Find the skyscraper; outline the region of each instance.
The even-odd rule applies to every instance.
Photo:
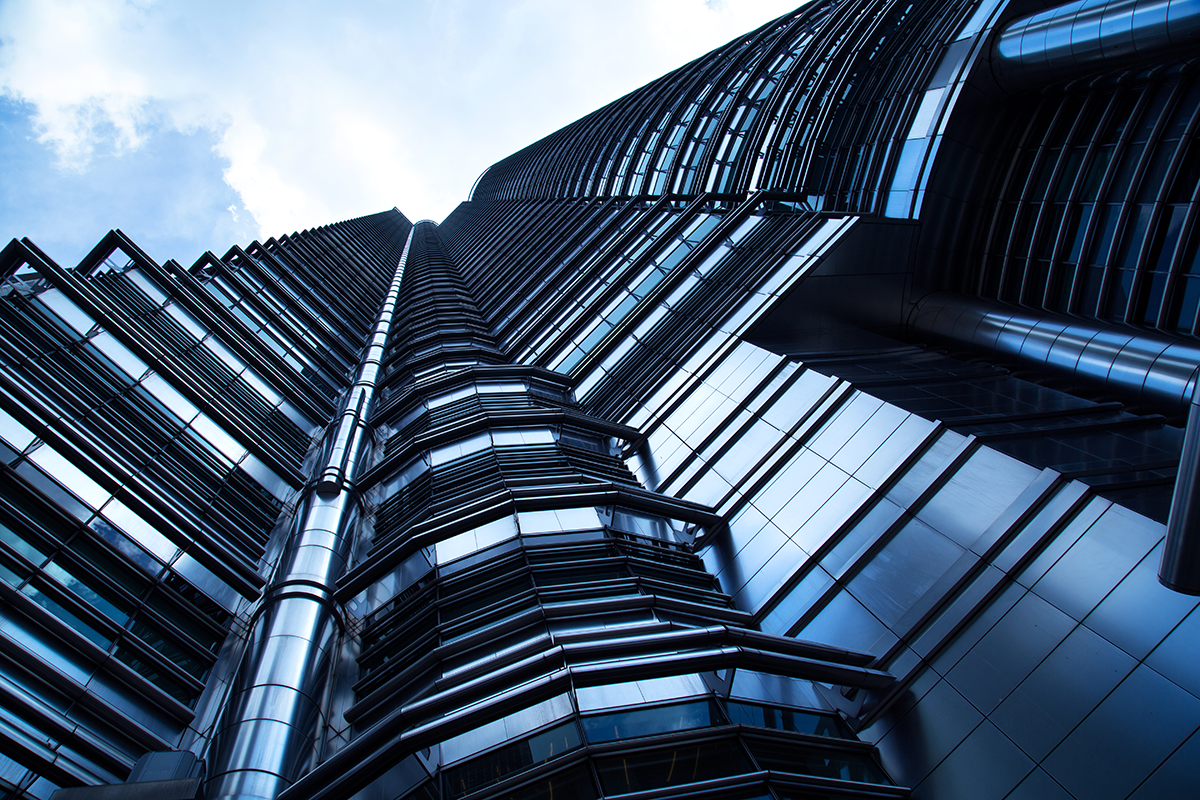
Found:
[[[1038,3],[818,1],[740,38],[492,166],[446,221],[413,223],[395,210],[203,256],[191,266],[155,263],[117,231],[69,271],[23,240],[2,251],[0,430],[5,458],[0,515],[0,781],[10,796],[235,798],[962,798],[1158,798],[1192,792],[1200,743],[1195,486],[1200,414],[1196,414],[1200,164],[1199,2],[1083,1],[1047,9]]]

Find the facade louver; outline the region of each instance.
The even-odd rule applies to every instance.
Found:
[[[0,792],[15,798],[443,800],[649,798],[1135,798],[1190,797],[1200,761],[1200,329],[1200,1],[1082,0],[1054,7],[1018,0],[818,0],[696,60],[490,167],[447,220],[412,222],[396,209],[177,263],[157,264],[117,230],[70,270],[22,239],[0,251]]]

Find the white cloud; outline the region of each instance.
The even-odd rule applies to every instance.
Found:
[[[5,0],[0,6],[0,92],[33,107],[39,140],[54,150],[64,168],[85,170],[97,149],[132,152],[165,131],[210,131],[218,138],[214,151],[225,161],[224,178],[268,236],[396,206],[413,218],[443,218],[465,195],[487,165],[651,79],[790,9],[796,0],[620,0],[563,3],[558,0],[430,0],[403,3],[369,0],[337,6],[315,0],[160,2],[153,0]]]

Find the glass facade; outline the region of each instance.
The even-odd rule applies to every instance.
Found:
[[[89,800],[122,783],[129,797],[411,800],[522,798],[1156,798],[1192,792],[1200,728],[1197,600],[1155,580],[1168,528],[1200,450],[1200,421],[1183,428],[1200,368],[1195,267],[1200,101],[1189,39],[1199,18],[1190,3],[896,2],[814,2],[728,44],[492,166],[447,220],[414,224],[396,209],[201,257],[190,267],[156,263],[116,230],[70,270],[22,239],[0,251],[0,795]]]

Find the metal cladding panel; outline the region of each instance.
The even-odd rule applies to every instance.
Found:
[[[1159,527],[1113,504],[1099,514],[1088,515],[1082,535],[1068,525],[1059,536],[1065,543],[1049,549],[1050,562],[1035,558],[1016,583],[998,597],[994,611],[986,611],[959,637],[970,649],[951,643],[913,686],[943,677],[946,689],[920,697],[886,715],[863,732],[870,739],[875,728],[886,765],[935,797],[938,791],[949,792],[955,774],[959,792],[1003,778],[1004,785],[1014,786],[1035,763],[1076,796],[1124,797],[1138,785],[1133,774],[1152,774],[1195,729],[1184,721],[1197,701],[1182,684],[1171,682],[1165,654],[1155,671],[1153,652],[1170,653],[1174,641],[1169,633],[1196,603],[1160,587],[1155,578],[1157,547],[1163,533]],[[912,763],[913,748],[901,745],[910,730],[924,730],[925,721],[944,716],[946,698],[962,698],[988,718],[981,726],[996,743],[996,758],[980,759],[976,734],[965,731],[940,745]],[[1117,731],[1133,727],[1146,739],[1139,746],[1121,754],[1101,742],[1121,739]],[[1161,729],[1122,704],[1143,703],[1142,708],[1171,708]],[[1170,785],[1178,773],[1177,762],[1163,767],[1162,785]],[[972,776],[963,766],[974,758],[978,772]],[[1096,771],[1107,772],[1110,781],[1095,781]],[[939,767],[940,754],[951,755]]]
[[[1087,795],[1099,798],[1125,797],[1139,786],[1140,776],[1158,769],[1195,730],[1195,720],[1200,712],[1200,701],[1143,664],[1119,684],[1044,762],[1044,768],[1076,796]],[[1130,736],[1125,740],[1117,739],[1112,733],[1122,726]],[[1158,710],[1152,718],[1138,710],[1153,707]]]

